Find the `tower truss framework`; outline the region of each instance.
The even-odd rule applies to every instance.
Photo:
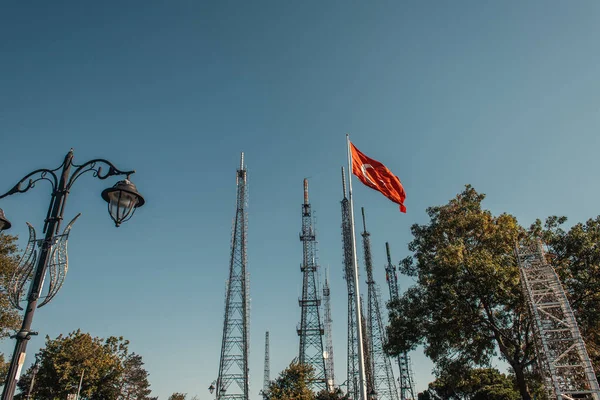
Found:
[[[358,335],[355,304],[356,292],[354,282],[353,250],[350,215],[350,206],[345,183],[346,182],[344,168],[342,168],[342,178],[343,198],[341,202],[341,223],[343,253],[344,275],[347,284],[348,300],[348,317],[347,346],[347,377],[346,381],[348,397],[352,399],[360,399],[358,344]]]
[[[362,207],[363,229],[362,235],[363,239],[364,262],[367,275],[368,301],[367,311],[368,331],[368,345],[370,360],[370,369],[372,377],[373,390],[378,400],[399,400],[398,392],[393,374],[392,366],[390,358],[384,351],[384,345],[387,340],[380,306],[381,302],[379,289],[373,277],[372,252],[371,254],[370,234],[366,229],[366,225],[364,209]]]
[[[247,174],[244,165],[244,156],[242,152],[240,164],[236,177],[237,190],[236,203],[236,211],[232,234],[230,261],[226,292],[222,343],[217,384],[216,399],[249,400],[249,368],[248,364],[249,346],[249,298],[247,264]]]
[[[270,383],[270,361],[269,338],[269,331],[266,331],[265,336],[265,345],[264,368],[264,373],[263,388],[261,392],[264,399],[268,398],[267,394],[269,389]]]
[[[330,290],[328,280],[326,277],[323,289],[324,320],[325,330],[325,341],[326,345],[325,356],[325,365],[327,372],[328,381],[327,382],[327,388],[331,393],[334,389],[335,382],[334,365],[333,338],[332,330],[333,320],[332,321]]]
[[[584,342],[579,331],[577,323],[559,278],[552,266],[547,263],[541,241],[523,245],[516,249],[517,258],[520,269],[522,287],[534,322],[533,327],[539,366],[549,398],[558,400],[571,399],[600,399],[600,389]]]
[[[416,399],[414,385],[411,362],[407,352],[402,352],[397,358],[399,370],[399,378],[398,378],[400,393],[400,400]],[[390,300],[397,300],[399,297],[399,291],[398,280],[396,270],[396,266],[392,263],[391,258],[389,245],[386,241],[386,246],[387,264],[385,269],[386,273],[386,279],[390,294]]]
[[[341,170],[342,178],[343,198],[341,202],[341,212],[342,222],[341,227],[343,252],[344,278],[347,284],[348,300],[348,317],[347,346],[347,377],[346,381],[348,397],[351,399],[361,399],[361,388],[359,362],[360,364],[359,353],[358,328],[356,308],[356,295],[357,291],[355,286],[354,267],[354,253],[352,239],[352,226],[350,216],[350,204],[347,194],[345,174],[343,166]],[[366,320],[361,317],[361,324],[363,332],[363,341],[362,345],[364,358],[367,393],[372,393],[373,389],[370,357],[369,353],[368,340],[369,335]],[[363,311],[362,298],[360,300],[360,314],[365,315]]]
[[[302,230],[299,237],[303,247],[303,260],[300,267],[303,277],[302,296],[299,300],[299,305],[301,309],[301,319],[297,331],[299,338],[299,363],[312,365],[314,371],[314,376],[310,383],[311,389],[318,392],[327,388],[328,379],[324,353],[323,342],[324,328],[321,322],[320,309],[321,305],[317,277],[318,264],[316,250],[316,237],[308,194],[308,180],[304,178],[304,202],[302,206]]]

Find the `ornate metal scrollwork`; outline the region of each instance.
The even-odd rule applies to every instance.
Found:
[[[39,297],[44,299],[37,307],[39,308],[49,303],[56,295],[64,283],[68,269],[68,259],[67,246],[69,234],[74,223],[81,214],[78,214],[67,226],[61,235],[57,235],[52,238],[49,251],[50,253],[47,270],[50,280],[47,293],[43,296],[39,293]],[[10,304],[20,310],[24,309],[19,305],[24,298],[25,287],[32,279],[36,265],[37,257],[36,245],[43,246],[43,240],[37,240],[35,230],[31,224],[27,223],[29,230],[29,241],[17,268],[10,281],[8,289]]]
[[[37,252],[35,249],[37,243],[35,230],[31,224],[27,223],[29,230],[29,240],[26,248],[13,275],[10,280],[8,286],[9,300],[12,306],[20,310],[24,309],[20,306],[20,302],[23,297],[24,288],[26,284],[32,276],[35,266],[37,258]]]
[[[79,217],[82,214],[78,213],[66,227],[62,235],[55,236],[50,255],[50,261],[48,267],[50,281],[48,289],[48,293],[44,296],[44,300],[38,305],[38,309],[50,302],[56,295],[64,283],[68,269],[68,261],[67,244],[70,231],[74,223]]]
[[[122,171],[116,168],[110,161],[102,159],[95,159],[87,162],[81,165],[77,165],[73,164],[73,166],[77,168],[71,177],[67,185],[69,189],[79,177],[84,174],[88,172],[92,171],[94,177],[96,177],[102,180],[106,179],[111,176],[120,175],[129,175],[134,173],[136,171]],[[97,164],[105,164],[108,168],[108,172],[102,174],[102,165]]]
[[[52,192],[54,192],[58,186],[58,179],[55,173],[56,170],[43,169],[39,169],[30,173],[20,180],[14,187],[4,194],[0,196],[0,199],[16,193],[23,193],[35,187],[36,183],[42,180],[45,180],[51,183],[52,187]],[[22,186],[26,182],[25,188]]]

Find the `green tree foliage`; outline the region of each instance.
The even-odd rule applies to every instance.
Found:
[[[433,382],[429,384],[428,390],[418,395],[419,400],[431,400],[435,399],[454,400],[518,400],[520,397],[519,392],[515,387],[514,380],[495,369],[487,368],[462,371],[462,378],[456,379],[455,374],[442,374]]]
[[[334,388],[336,389],[332,392],[327,391],[329,390],[323,390],[316,394],[315,400],[349,400],[349,396],[348,394],[344,394],[340,388]]]
[[[533,235],[541,237],[547,246],[552,263],[560,277],[576,317],[582,335],[596,371],[596,375],[600,377],[600,313],[600,216],[582,223],[577,223],[567,231],[562,228],[566,221],[565,217],[548,217],[543,227],[539,219],[530,229]]]
[[[308,383],[312,378],[314,373],[312,366],[305,364],[301,364],[293,360],[286,369],[280,373],[279,377],[274,381],[272,381],[265,395],[268,400],[315,400],[315,395],[310,389]]]
[[[133,353],[126,356],[122,364],[123,368],[123,373],[120,382],[121,383],[119,400],[148,400],[151,393],[150,384],[148,380],[148,372],[143,368],[144,364],[140,355]]]
[[[398,301],[390,303],[390,318],[388,351],[396,355],[423,343],[427,357],[431,358],[439,369],[445,371],[463,371],[478,366],[486,366],[494,356],[498,355],[508,362],[514,373],[522,400],[532,399],[525,376],[526,368],[534,362],[533,340],[530,334],[530,321],[521,291],[518,268],[514,255],[515,242],[527,234],[512,215],[504,214],[493,216],[490,211],[482,209],[481,203],[485,197],[468,184],[464,190],[446,205],[427,208],[430,222],[425,225],[414,224],[411,229],[414,238],[408,247],[415,255],[402,261],[402,272],[417,278],[417,284],[407,290]]]
[[[168,400],[185,400],[187,395],[188,394],[176,392],[169,396]]]
[[[39,370],[36,377],[33,393],[36,399],[43,400],[65,399],[68,394],[76,393],[82,371],[84,375],[81,391],[81,398],[87,400],[151,400],[148,379],[148,374],[143,368],[143,362],[139,355],[128,353],[128,342],[121,337],[110,337],[105,340],[77,330],[66,336],[61,335],[55,339],[46,338],[46,344],[39,354]],[[18,386],[22,393],[27,393],[32,377],[33,368],[31,368],[19,379]]]
[[[14,333],[19,327],[21,320],[20,314],[10,305],[6,290],[9,280],[12,276],[15,269],[18,264],[19,258],[17,254],[18,250],[16,243],[17,237],[0,233],[0,339],[4,339]],[[5,360],[4,355],[0,353],[0,379],[3,381],[8,370],[8,360]]]

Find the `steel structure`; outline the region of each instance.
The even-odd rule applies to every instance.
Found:
[[[363,354],[365,368],[366,388],[368,400],[373,400],[377,399],[377,393],[375,389],[373,372],[372,365],[372,357],[369,346],[371,333],[367,325],[367,321],[365,318],[361,318],[361,325],[363,334],[362,338],[363,338],[362,342]],[[360,305],[361,315],[365,315],[363,311],[364,309],[364,304],[362,294],[360,297]]]
[[[348,298],[348,320],[347,343],[347,377],[346,381],[348,397],[354,400],[361,399],[359,359],[358,324],[356,314],[356,294],[353,259],[352,227],[350,217],[350,203],[347,195],[346,182],[344,169],[342,166],[342,180],[343,198],[341,202],[341,210],[342,222],[341,226],[342,234],[344,274],[344,278],[347,284]],[[368,335],[365,329],[366,325],[363,317],[363,342]],[[367,391],[370,392],[371,387],[369,378],[367,376]],[[369,375],[367,369],[369,365],[365,358],[365,375]],[[366,353],[368,347],[363,343],[363,352]]]
[[[397,358],[399,369],[399,378],[400,400],[412,399],[416,400],[412,370],[409,357],[407,352],[402,352]],[[399,291],[398,280],[396,270],[396,266],[392,263],[391,258],[389,245],[386,241],[387,264],[385,268],[387,281],[390,295],[390,300],[395,300],[399,298]]]
[[[558,400],[569,399],[600,399],[600,389],[584,342],[580,334],[577,323],[559,278],[552,266],[547,263],[541,241],[531,244],[527,244],[515,249],[520,270],[522,286],[534,323],[533,327],[539,366],[549,398]]]
[[[373,269],[370,239],[370,234],[366,229],[366,224],[364,208],[361,208],[363,223],[363,241],[364,261],[367,277],[368,298],[367,313],[368,345],[370,360],[370,366],[373,382],[373,389],[378,400],[399,400],[398,392],[393,374],[392,366],[390,358],[384,351],[384,345],[387,340],[386,333],[381,310],[381,302],[379,288],[373,277]]]
[[[316,237],[308,194],[308,180],[304,178],[304,202],[302,206],[302,230],[299,237],[303,248],[303,260],[300,267],[303,277],[302,296],[299,300],[299,305],[301,309],[301,319],[297,331],[299,338],[299,363],[311,365],[314,369],[314,377],[310,382],[311,389],[319,391],[327,388],[328,381],[327,370],[324,355],[323,341],[324,329],[321,319],[320,311],[321,301],[318,288],[317,275],[318,266],[317,261],[317,254]]]
[[[325,325],[325,341],[326,345],[325,356],[325,365],[327,372],[328,381],[327,382],[327,388],[331,393],[334,389],[335,381],[334,375],[334,362],[332,326],[332,319],[330,295],[330,288],[326,277],[323,289],[324,327]]]
[[[232,234],[230,260],[225,303],[222,343],[217,383],[216,399],[249,400],[249,369],[248,365],[249,345],[249,298],[247,264],[247,173],[244,163],[244,154],[241,152],[240,165],[236,177],[237,192],[236,203],[236,211]]]
[[[268,330],[265,334],[265,346],[264,369],[264,373],[263,388],[260,394],[261,394],[265,400],[268,398],[268,392],[270,384],[270,362],[269,339],[269,333]]]

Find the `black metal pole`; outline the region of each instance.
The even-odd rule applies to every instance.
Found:
[[[50,205],[51,210],[45,224],[45,236],[40,253],[40,257],[38,261],[27,301],[28,301],[20,331],[15,335],[16,343],[2,395],[2,400],[12,400],[16,389],[18,374],[24,362],[27,343],[32,335],[31,328],[33,318],[42,287],[44,278],[48,264],[51,247],[63,216],[64,206],[68,193],[68,187],[67,185],[73,158],[73,151],[71,150],[66,156],[63,165],[62,173],[59,184],[53,193]]]

